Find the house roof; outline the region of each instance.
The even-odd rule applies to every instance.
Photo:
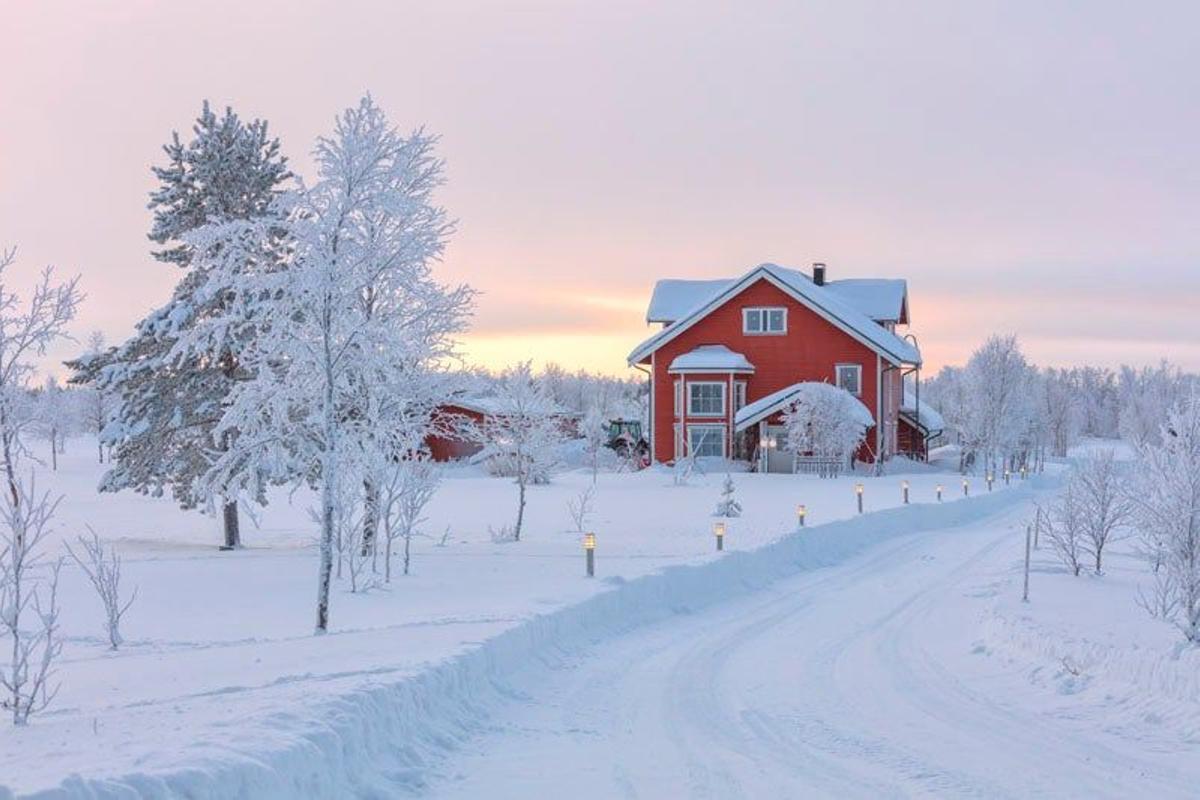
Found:
[[[729,282],[702,282],[724,284],[723,288],[703,297],[671,323],[644,341],[628,355],[628,363],[635,365],[757,280],[765,279],[851,336],[895,363],[920,364],[921,356],[917,349],[880,325],[837,292],[831,291],[829,286],[817,286],[805,273],[772,264],[762,264],[751,269],[740,278]],[[672,292],[668,291],[660,294],[660,309],[669,305],[666,299]],[[679,292],[694,298],[701,293]]]
[[[511,406],[501,398],[490,395],[455,395],[443,403],[443,407],[455,407],[487,416],[502,416],[512,412]],[[546,415],[567,415],[568,411],[551,399],[538,411]]]
[[[813,382],[800,382],[775,392],[746,405],[737,412],[734,418],[735,432],[740,432],[784,409],[796,400],[803,387]],[[875,424],[874,418],[869,410],[859,399],[849,395],[853,401],[853,410],[858,420],[867,428]]]
[[[902,279],[844,279],[825,283],[824,288],[838,296],[872,320],[898,322],[906,317],[907,282]],[[682,318],[692,309],[736,283],[738,279],[699,280],[662,279],[655,284],[646,314],[647,323],[671,323]],[[794,272],[811,281],[807,275],[794,270],[787,271]]]
[[[724,345],[702,345],[689,352],[676,357],[669,366],[668,372],[704,371],[719,372],[754,372],[754,367],[743,354],[734,352]]]
[[[915,393],[905,388],[902,403],[899,410],[900,414],[912,419],[915,423],[919,418],[920,427],[931,433],[946,431],[946,424],[944,419],[938,411],[923,401],[919,404],[919,415]]]
[[[844,279],[827,283],[825,288],[841,297],[871,319],[877,321],[900,322],[906,317],[905,308],[907,289],[906,281],[902,279]]]

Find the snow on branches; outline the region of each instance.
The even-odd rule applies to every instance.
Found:
[[[799,385],[795,401],[783,413],[786,432],[786,448],[797,458],[806,455],[829,461],[835,471],[848,463],[863,441],[867,430],[872,424],[870,413],[855,397],[845,390],[827,383],[811,382]]]
[[[1137,521],[1152,559],[1157,600],[1150,606],[1176,625],[1190,642],[1200,643],[1200,394],[1193,394],[1169,410],[1157,437],[1158,443],[1148,442],[1141,445],[1136,484],[1130,495]]]
[[[493,470],[499,474],[513,477],[518,487],[518,510],[510,537],[519,542],[524,519],[528,485],[549,482],[551,472],[559,463],[559,448],[567,438],[561,411],[547,393],[542,383],[534,376],[529,362],[523,362],[505,371],[496,384],[489,412],[471,434],[485,447],[484,456]]]
[[[433,278],[431,265],[441,254],[453,227],[444,210],[432,202],[433,191],[442,184],[443,162],[434,155],[435,139],[421,131],[402,136],[390,124],[369,96],[337,117],[334,135],[320,138],[316,147],[317,181],[283,197],[290,253],[286,269],[260,255],[270,249],[273,222],[245,219],[205,226],[185,238],[211,278],[196,291],[201,302],[218,293],[237,313],[205,320],[183,335],[173,353],[178,358],[213,350],[238,332],[228,320],[252,319],[256,330],[239,354],[247,377],[233,385],[214,433],[217,441],[229,440],[227,449],[215,452],[201,484],[210,492],[256,493],[263,480],[309,480],[320,489],[320,558],[316,630],[326,630],[336,520],[346,518],[341,482],[354,475],[345,485],[369,484],[376,465],[420,450],[434,409],[447,395],[443,366],[456,355],[453,336],[465,328],[475,294],[468,287],[445,287]]]

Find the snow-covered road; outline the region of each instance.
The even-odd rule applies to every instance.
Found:
[[[1081,698],[1078,707],[1040,700],[1020,663],[989,656],[977,639],[981,606],[989,595],[1009,590],[1027,504],[985,522],[889,540],[838,566],[805,573],[738,600],[621,636],[507,686],[514,700],[491,717],[488,732],[470,742],[427,789],[429,797],[554,797],[727,798],[939,796],[968,797],[1194,797],[1200,782],[1200,747],[1180,741],[1167,746],[1095,722]]]

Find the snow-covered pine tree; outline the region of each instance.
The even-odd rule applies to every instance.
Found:
[[[736,488],[731,475],[727,473],[723,482],[721,495],[721,499],[716,508],[714,516],[729,518],[740,517],[742,510],[742,505],[735,499]]]
[[[220,295],[233,313],[209,316],[181,334],[172,355],[182,362],[238,335],[240,318],[254,320],[255,333],[237,353],[246,379],[235,381],[213,435],[228,438],[228,447],[218,452],[199,486],[210,494],[255,491],[263,479],[311,482],[319,492],[320,553],[316,630],[327,630],[335,522],[352,516],[339,504],[361,501],[338,488],[361,486],[387,458],[404,458],[420,448],[432,423],[432,409],[446,398],[445,364],[455,357],[454,335],[465,329],[475,294],[468,287],[447,288],[433,278],[431,264],[441,255],[452,226],[443,209],[433,204],[433,192],[443,181],[443,162],[434,155],[435,139],[420,130],[405,137],[392,128],[369,96],[338,116],[333,136],[319,138],[315,151],[318,181],[282,198],[290,249],[286,271],[256,256],[271,249],[273,218],[267,217],[210,224],[185,237],[206,279],[196,292],[200,300]]]
[[[229,107],[219,118],[205,101],[189,142],[184,143],[177,132],[165,147],[167,165],[151,168],[160,185],[152,192],[149,207],[154,213],[149,239],[162,247],[152,253],[157,260],[186,270],[168,302],[139,323],[132,338],[113,350],[68,362],[74,371],[72,382],[88,384],[113,398],[113,421],[105,427],[104,442],[112,448],[115,463],[102,479],[102,491],[129,489],[158,496],[168,489],[183,508],[194,508],[202,499],[196,484],[211,466],[210,451],[229,446],[235,430],[223,431],[224,441],[213,440],[223,404],[235,383],[250,377],[239,355],[257,322],[248,318],[228,319],[225,339],[209,341],[210,349],[179,356],[172,351],[181,334],[213,317],[229,317],[245,308],[230,306],[227,293],[213,288],[207,265],[196,262],[187,234],[207,224],[249,220],[261,222],[268,233],[253,252],[242,250],[244,257],[276,266],[284,262],[286,249],[282,213],[273,205],[291,176],[277,138],[270,138],[266,121],[243,122]],[[240,546],[236,492],[225,492],[222,505],[225,547]],[[263,269],[261,263],[241,267]],[[260,486],[250,496],[261,496]]]

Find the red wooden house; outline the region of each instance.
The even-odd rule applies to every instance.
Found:
[[[646,320],[664,326],[629,355],[629,363],[647,372],[651,383],[650,440],[652,461],[667,463],[688,454],[747,459],[773,470],[791,470],[791,458],[783,453],[781,415],[792,399],[788,391],[801,382],[824,381],[841,386],[859,399],[871,418],[860,460],[885,459],[900,450],[902,437],[907,451],[922,452],[927,431],[917,424],[901,435],[905,375],[918,372],[922,357],[914,344],[897,334],[896,327],[908,325],[907,289],[905,280],[827,280],[824,264],[814,264],[812,274],[765,263],[732,280],[663,280],[656,283]]]

